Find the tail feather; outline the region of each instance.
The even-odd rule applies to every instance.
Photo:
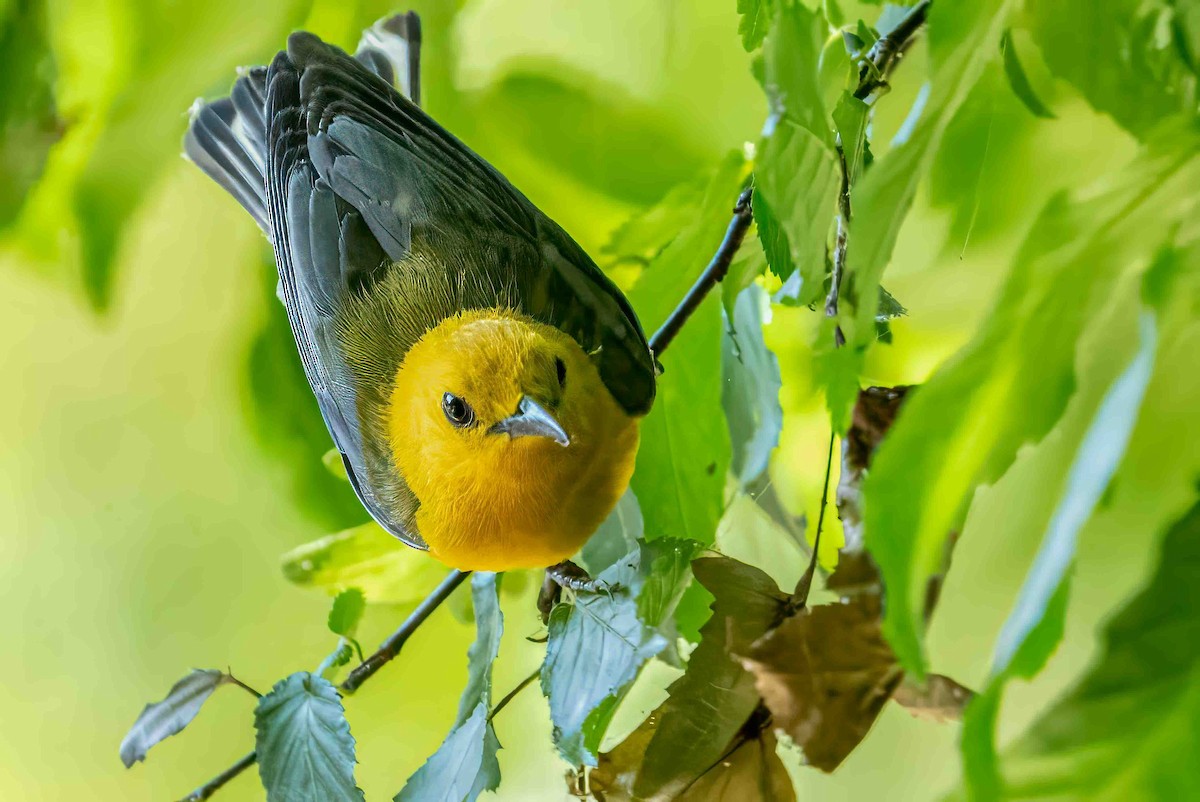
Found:
[[[419,17],[414,11],[379,20],[363,32],[355,56],[362,64],[392,85],[415,104],[420,106],[420,63],[421,29]]]
[[[264,233],[270,233],[266,193],[267,126],[265,117],[267,68],[261,66],[243,70],[228,96],[211,102],[197,100],[190,111],[190,123],[184,139],[185,156],[228,192],[247,210]],[[355,55],[362,64],[398,89],[415,103],[419,103],[420,85],[419,65],[421,34],[419,16],[412,11],[380,20],[364,32]]]
[[[230,96],[209,103],[199,100],[191,108],[191,121],[184,139],[185,155],[242,204],[264,232],[269,230],[266,207],[264,170],[266,153],[264,110],[266,105],[255,98],[265,97],[266,69],[259,67],[245,72],[236,82]]]

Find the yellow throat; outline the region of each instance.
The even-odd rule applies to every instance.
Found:
[[[633,470],[638,443],[637,419],[624,412],[612,397],[586,353],[565,333],[505,309],[463,311],[429,331],[410,349],[397,372],[386,422],[396,467],[421,504],[416,514],[417,529],[435,557],[454,568],[494,571],[552,565],[574,554],[607,516],[627,486]],[[533,409],[561,433],[520,437],[506,425],[520,409]]]

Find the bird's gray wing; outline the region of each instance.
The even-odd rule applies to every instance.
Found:
[[[349,295],[368,284],[392,262],[373,232],[368,217],[336,192],[314,162],[309,131],[310,124],[303,97],[304,75],[285,53],[279,53],[268,69],[266,103],[267,136],[266,207],[284,302],[304,369],[330,432],[341,453],[354,489],[369,512],[383,527],[412,546],[426,548],[418,533],[402,519],[402,513],[377,493],[365,455],[355,384],[346,364],[334,317]]]
[[[602,379],[618,403],[631,414],[644,414],[652,404],[655,387],[655,367],[640,325],[624,296],[565,232],[543,214],[491,166],[359,62],[310,34],[300,33],[290,37],[285,60],[298,75],[300,103],[311,166],[336,197],[353,207],[389,259],[401,262],[417,242],[424,252],[444,253],[472,240],[506,244],[514,259],[481,259],[472,265],[492,287],[515,287],[515,297],[523,312],[572,336],[596,361]]]

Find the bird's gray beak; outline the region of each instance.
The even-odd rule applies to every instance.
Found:
[[[568,446],[570,442],[568,435],[559,423],[549,412],[530,397],[524,396],[519,403],[517,413],[497,423],[488,431],[496,434],[507,433],[511,439],[527,436],[547,437],[562,446]]]

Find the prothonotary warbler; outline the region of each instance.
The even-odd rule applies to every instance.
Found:
[[[395,87],[411,93],[419,70],[417,18],[411,14],[383,20],[367,31],[354,58],[308,33],[295,33],[269,66],[244,70],[227,98],[193,106],[185,154],[243,205],[273,243],[283,299],[306,375],[357,495],[376,521],[398,538],[460,569],[491,570],[548,566],[568,558],[594,533],[629,484],[638,445],[638,419],[649,411],[655,395],[655,361],[629,302],[575,242],[485,161],[433,120]]]

